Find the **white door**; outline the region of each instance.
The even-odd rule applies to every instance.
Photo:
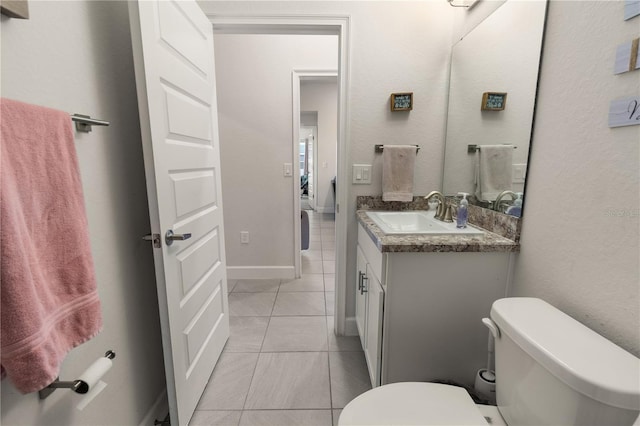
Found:
[[[193,413],[229,335],[228,305],[221,192],[212,26],[195,1],[150,1],[130,2],[130,16],[152,233],[161,235],[161,248],[154,248],[158,292],[168,395],[172,425],[187,425]],[[170,230],[189,239],[165,242],[165,234]]]

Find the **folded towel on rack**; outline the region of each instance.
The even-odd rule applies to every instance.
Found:
[[[0,314],[1,318],[0,359],[6,373],[18,390],[24,393],[40,390],[55,380],[63,360],[68,351],[96,335],[101,330],[102,320],[88,233],[88,228],[70,117],[67,113],[6,99],[0,99],[1,173],[0,218],[1,277]]]
[[[476,160],[475,183],[476,181],[475,195],[479,200],[494,201],[501,192],[512,189],[512,183],[513,145],[481,145],[476,153]]]
[[[411,202],[413,199],[413,187],[415,160],[417,150],[415,145],[385,145],[383,152],[382,187],[383,192],[382,197],[383,201],[392,201]]]

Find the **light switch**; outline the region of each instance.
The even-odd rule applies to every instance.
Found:
[[[367,164],[353,164],[353,184],[371,184],[371,165]]]
[[[242,231],[241,230],[240,235],[241,244],[249,244],[249,232],[247,231]]]
[[[527,164],[513,164],[512,169],[512,179],[513,183],[524,183],[526,174],[526,168]]]
[[[284,170],[284,176],[287,177],[291,177],[292,175],[292,163],[284,163],[283,172]]]

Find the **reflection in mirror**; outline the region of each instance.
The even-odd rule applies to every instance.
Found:
[[[532,127],[546,7],[547,1],[507,1],[453,46],[452,55],[448,116],[443,183],[443,193],[448,196],[463,192],[471,193],[470,202],[520,217],[521,212]]]

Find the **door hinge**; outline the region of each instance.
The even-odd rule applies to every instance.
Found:
[[[149,234],[142,237],[142,239],[146,241],[152,241],[154,249],[155,248],[161,248],[161,239],[160,234]]]

